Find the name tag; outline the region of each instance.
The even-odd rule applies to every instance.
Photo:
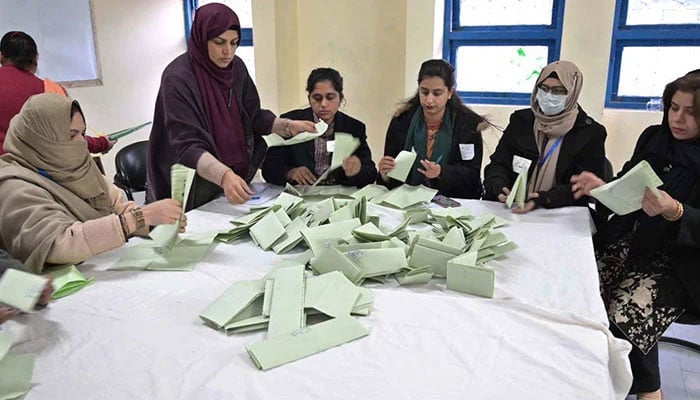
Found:
[[[513,170],[516,174],[520,174],[522,170],[523,171],[527,174],[529,170],[532,161],[523,157],[515,155],[513,156],[512,165]]]
[[[333,140],[331,141],[327,141],[326,144],[327,152],[329,153],[333,153],[335,148],[335,141]]]
[[[475,155],[475,151],[474,144],[468,143],[470,144],[459,144],[461,157],[462,160],[471,160],[473,159]]]

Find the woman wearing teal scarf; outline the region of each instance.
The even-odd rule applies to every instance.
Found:
[[[482,117],[464,105],[455,91],[454,69],[446,60],[427,60],[422,64],[418,77],[418,90],[414,96],[402,104],[395,114],[388,128],[385,145],[384,157],[380,160],[378,182],[392,189],[403,183],[386,175],[395,168],[395,158],[401,150],[417,152],[416,160],[406,180],[407,184],[415,185],[422,184],[439,190],[440,194],[453,197],[479,199],[482,192],[480,173],[482,157],[482,141],[480,130],[489,123]]]

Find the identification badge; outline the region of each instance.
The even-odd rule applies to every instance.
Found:
[[[520,156],[514,155],[512,161],[512,165],[513,171],[517,174],[519,174],[524,171],[526,175],[529,170],[532,161],[526,158]]]
[[[333,153],[335,148],[335,141],[333,140],[331,141],[327,141],[326,144],[327,152],[329,153]]]
[[[467,144],[459,144],[461,156],[461,159],[465,161],[473,159],[475,155],[475,151],[474,144],[469,143]]]

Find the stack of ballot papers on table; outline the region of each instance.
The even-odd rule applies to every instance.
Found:
[[[658,176],[647,161],[643,160],[628,171],[624,176],[604,185],[590,191],[591,196],[602,203],[616,214],[621,215],[625,215],[641,209],[644,192],[648,189],[654,193],[657,197],[660,197],[657,187],[663,184],[662,180]]]
[[[246,349],[256,367],[266,370],[309,356],[367,335],[368,331],[351,314],[368,315],[372,302],[369,290],[352,284],[343,274],[336,272],[310,277],[306,276],[304,265],[298,264],[277,268],[261,280],[235,282],[199,316],[207,325],[230,334],[254,330],[267,329],[267,339],[248,345]],[[323,322],[310,325],[308,315],[325,315]]]
[[[35,359],[35,354],[8,354],[14,342],[13,338],[8,332],[0,331],[0,399],[17,399],[22,398],[30,389],[34,369]]]
[[[425,187],[426,186],[420,185],[413,186],[411,185],[404,184],[393,189],[382,195],[375,196],[372,200],[373,203],[386,205],[400,209],[404,209],[423,203],[429,203],[438,192],[438,190]]]

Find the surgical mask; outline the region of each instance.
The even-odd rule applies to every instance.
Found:
[[[540,89],[537,90],[536,98],[540,108],[545,115],[550,116],[555,115],[561,113],[565,109],[565,105],[568,95],[557,95],[550,93],[548,93]]]

